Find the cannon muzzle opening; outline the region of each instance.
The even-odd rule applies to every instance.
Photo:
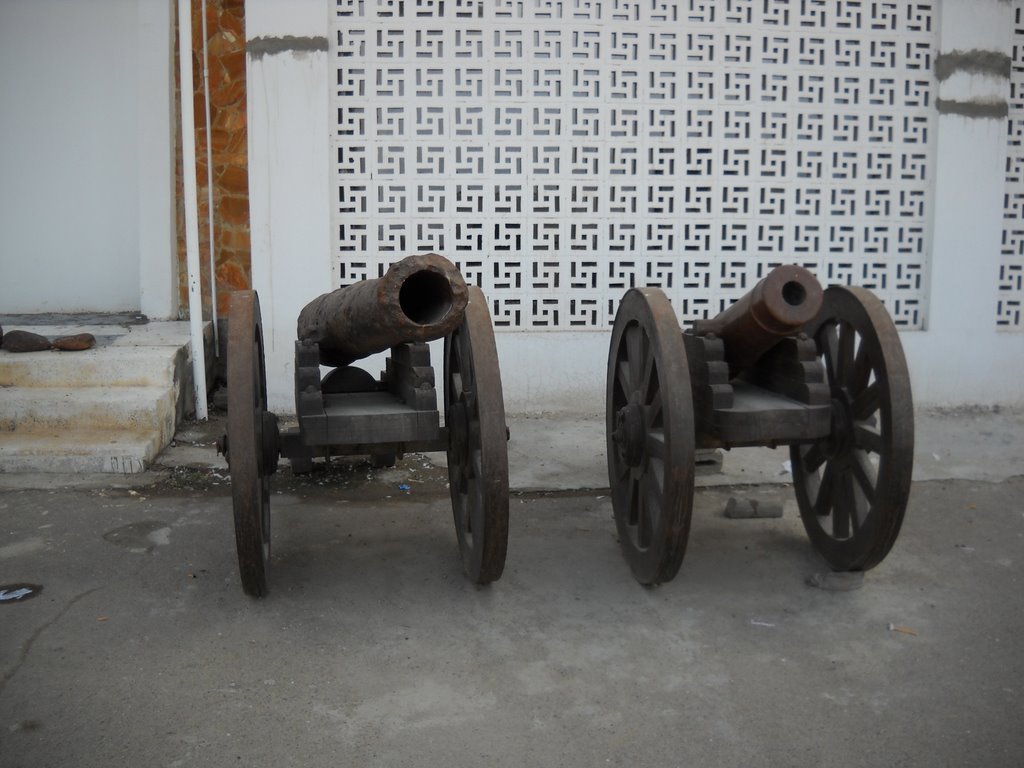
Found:
[[[404,280],[399,291],[399,305],[402,311],[409,320],[418,325],[431,325],[441,322],[453,309],[453,292],[448,278],[442,274],[428,270],[422,270],[412,274]]]
[[[444,257],[430,253],[413,255],[393,264],[381,278],[359,282],[318,297],[305,306],[299,314],[297,330],[299,340],[318,343],[321,364],[331,366],[342,366],[405,342],[431,341],[448,335],[461,324],[468,300],[468,289],[458,269]]]
[[[802,306],[807,297],[807,291],[801,283],[792,280],[785,283],[782,289],[782,296],[785,302],[794,307]]]

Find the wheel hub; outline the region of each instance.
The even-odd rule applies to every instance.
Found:
[[[854,422],[851,405],[844,393],[837,393],[831,401],[831,432],[828,440],[824,443],[823,451],[827,459],[831,459],[842,452],[852,444]]]
[[[632,402],[620,409],[615,416],[615,427],[613,433],[613,438],[621,450],[624,461],[631,467],[639,466],[644,458],[644,450],[646,433],[643,415],[643,408],[638,403]]]

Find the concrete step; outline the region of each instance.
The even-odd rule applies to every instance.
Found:
[[[0,387],[36,387],[53,388],[88,387],[171,387],[182,380],[182,372],[189,362],[187,348],[182,346],[105,346],[77,352],[52,351],[16,354],[0,350]]]
[[[0,473],[64,473],[73,474],[96,473],[137,474],[148,468],[163,446],[158,431],[98,430],[83,429],[72,431],[43,431],[31,433],[13,432],[0,432]]]
[[[52,351],[16,354],[0,350],[0,473],[104,473],[131,474],[144,471],[171,439],[184,414],[193,409],[190,325],[186,322],[148,322],[133,316],[116,322],[105,316],[5,316],[3,324],[5,332],[19,328],[52,338],[89,332],[97,338],[94,349],[76,352]],[[212,326],[205,324],[206,350],[211,350]]]
[[[90,430],[120,430],[154,432],[168,443],[173,436],[176,421],[174,392],[169,387],[93,387],[73,388],[5,387],[0,390],[0,432],[35,433],[68,433]]]

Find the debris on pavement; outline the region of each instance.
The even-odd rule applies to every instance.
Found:
[[[888,630],[892,632],[896,632],[912,636],[918,636],[918,632],[915,630],[908,627],[894,625],[893,623],[888,623]]]
[[[807,578],[807,585],[832,592],[851,591],[859,589],[864,585],[864,571],[825,571],[813,574]]]

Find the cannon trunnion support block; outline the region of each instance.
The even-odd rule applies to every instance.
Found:
[[[394,443],[399,454],[409,451],[446,451],[445,434],[441,428],[429,348],[424,342],[395,345],[387,359],[387,368],[379,382],[363,370],[347,366],[333,370],[321,381],[319,374],[319,352],[315,343],[296,341],[296,379],[303,387],[295,400],[303,446],[329,448],[334,455],[371,453],[364,447],[379,443]]]
[[[657,288],[632,289],[624,296],[614,323],[608,362],[606,415],[609,476],[619,541],[636,580],[648,585],[668,581],[679,571],[688,539],[693,497],[694,454],[697,448],[788,445],[799,512],[813,545],[835,571],[862,571],[874,567],[886,556],[898,535],[909,494],[913,452],[913,410],[908,371],[896,329],[880,301],[865,289],[837,286],[823,290],[805,269],[782,265],[721,315],[682,332],[668,298]]]
[[[235,292],[231,298],[228,353],[228,434],[223,443],[231,472],[237,550],[243,591],[256,597],[266,594],[270,546],[270,509],[269,478],[277,469],[279,455],[289,459],[294,473],[311,472],[317,459],[338,455],[368,455],[376,465],[389,465],[408,451],[446,451],[453,511],[464,570],[471,580],[481,585],[501,577],[507,548],[508,488],[507,433],[495,342],[486,300],[479,288],[467,287],[454,265],[436,254],[417,254],[394,264],[382,278],[343,288],[310,302],[300,316],[295,352],[295,399],[298,427],[281,430],[267,407],[262,328],[258,299],[254,291]],[[435,373],[426,341],[444,338],[444,427],[439,413]],[[389,347],[390,353],[380,380],[349,362]],[[338,365],[321,378],[321,365]]]
[[[728,379],[729,366],[724,360],[723,339],[687,333],[683,335],[692,380],[697,447],[702,448],[726,448],[763,445],[771,447],[803,441],[810,437],[823,437],[829,434],[831,415],[830,398],[823,365],[818,361],[813,341],[807,338],[790,337],[779,342],[756,367],[749,370],[744,378]]]

